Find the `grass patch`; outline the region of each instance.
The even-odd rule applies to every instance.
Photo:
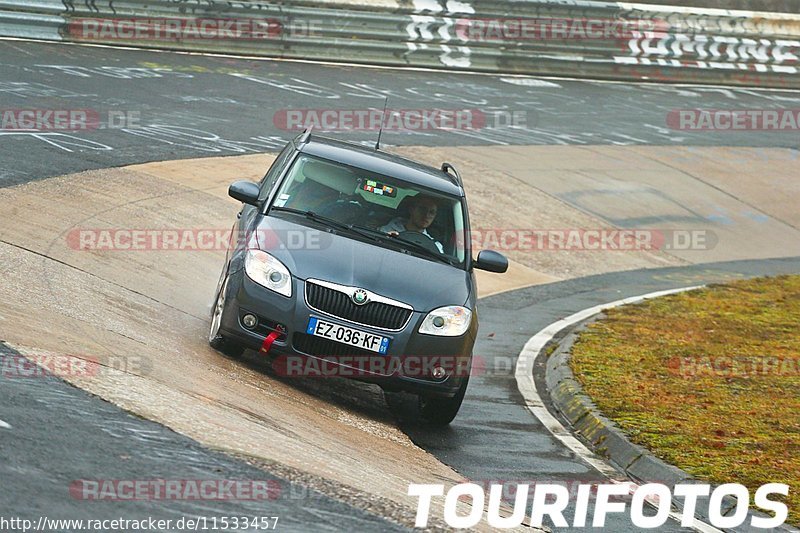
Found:
[[[789,484],[789,523],[800,524],[800,275],[739,281],[657,299],[608,311],[606,319],[591,324],[580,336],[572,350],[570,364],[575,375],[601,411],[618,424],[633,442],[646,447],[660,458],[714,484],[737,482],[749,487],[752,495],[757,487],[770,481]]]

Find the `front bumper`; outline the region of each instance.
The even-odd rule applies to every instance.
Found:
[[[461,337],[443,337],[421,334],[417,331],[426,313],[414,311],[409,321],[401,331],[389,331],[356,323],[312,309],[305,303],[305,281],[293,277],[293,295],[288,298],[262,287],[248,278],[242,269],[231,273],[221,329],[223,334],[254,350],[259,350],[270,332],[280,329],[280,334],[273,342],[269,354],[275,357],[277,372],[292,377],[345,377],[376,383],[388,390],[400,390],[428,396],[453,397],[468,377],[475,336],[476,323]],[[308,336],[306,329],[312,315],[326,321],[390,338],[389,347],[385,355],[337,343],[329,345],[333,352],[326,352],[326,344],[334,341],[318,342],[320,338]],[[259,322],[255,328],[249,329],[242,324],[242,317],[248,313],[256,315]],[[437,365],[445,369],[448,375],[440,379],[433,378],[430,371]]]

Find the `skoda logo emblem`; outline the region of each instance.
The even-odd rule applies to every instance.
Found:
[[[357,305],[363,305],[368,302],[368,296],[367,292],[363,289],[357,289],[353,294],[351,298],[353,302]]]

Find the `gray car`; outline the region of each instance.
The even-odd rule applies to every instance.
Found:
[[[379,384],[386,390],[418,394],[421,418],[436,424],[449,424],[457,414],[466,391],[478,325],[474,268],[504,273],[509,263],[500,253],[484,250],[473,259],[469,236],[469,218],[464,190],[458,171],[446,162],[440,170],[379,150],[304,133],[286,145],[259,184],[241,180],[230,185],[229,195],[244,203],[233,230],[231,242],[215,295],[209,335],[209,345],[233,357],[248,347],[270,355],[278,372],[300,377],[350,377]]]

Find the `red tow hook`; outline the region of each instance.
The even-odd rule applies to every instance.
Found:
[[[264,340],[260,349],[258,353],[268,354],[274,342],[280,335],[284,333],[285,329],[279,326],[276,330],[270,332]]]

